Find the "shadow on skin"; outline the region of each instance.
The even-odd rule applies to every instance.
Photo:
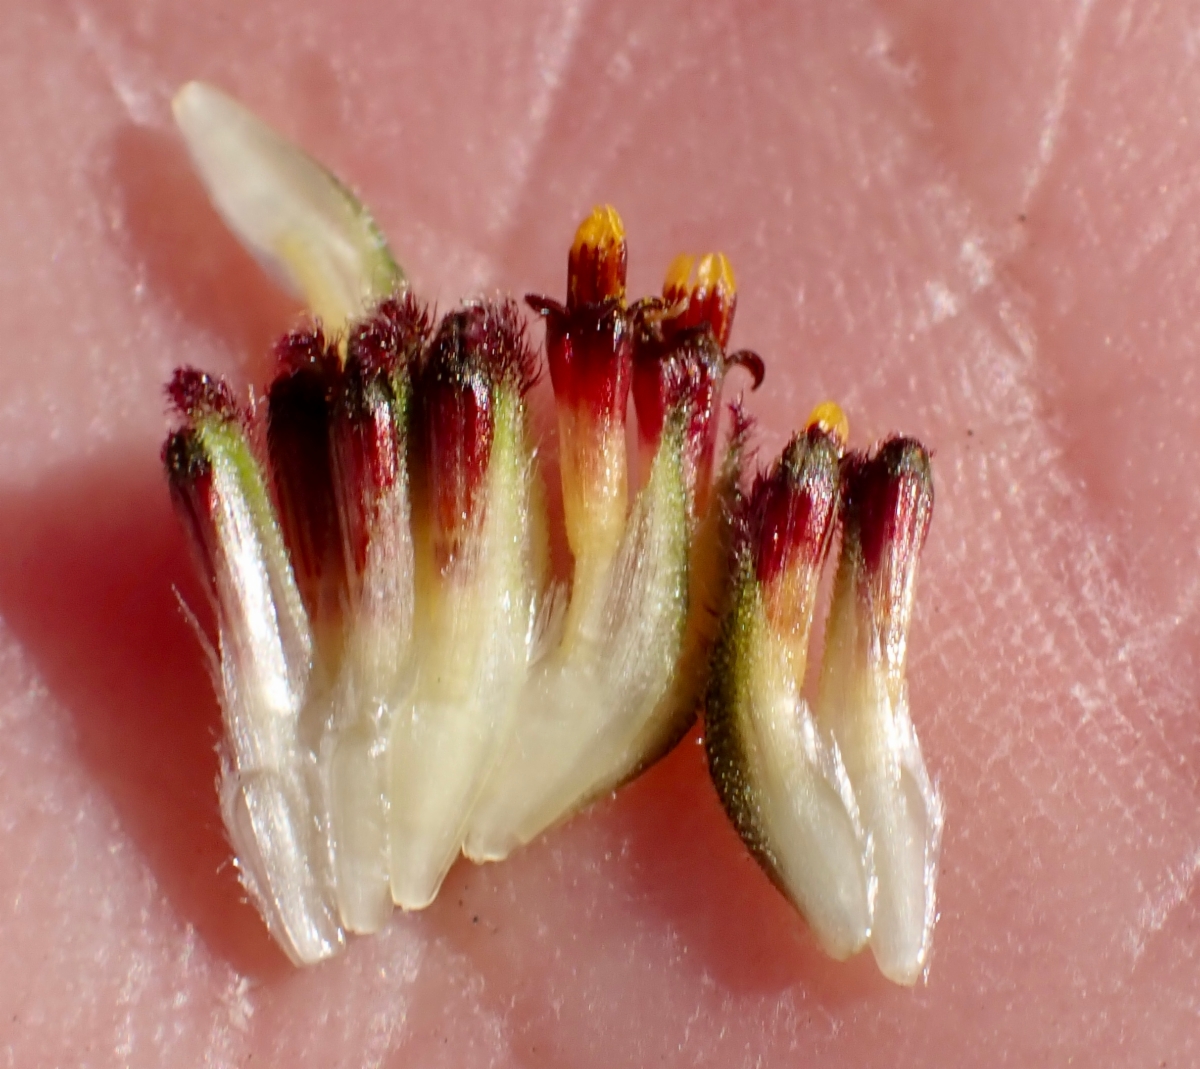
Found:
[[[51,692],[73,717],[79,756],[91,775],[111,797],[123,826],[149,864],[164,893],[183,920],[192,924],[211,949],[241,972],[263,979],[288,969],[239,887],[221,824],[214,785],[219,765],[213,748],[221,730],[219,711],[198,643],[177,603],[174,588],[208,620],[204,592],[195,580],[155,455],[106,455],[48,481],[36,490],[0,497],[0,609]]]
[[[154,296],[166,295],[190,325],[218,338],[244,367],[251,381],[260,382],[268,376],[270,355],[275,339],[299,318],[301,306],[281,292],[231,234],[209,202],[200,181],[193,172],[182,140],[172,132],[130,125],[114,134],[97,186],[99,198],[106,199],[115,189],[124,226],[119,233],[127,247],[124,254],[146,273],[146,286]]]
[[[215,787],[220,716],[200,647],[175,599],[176,586],[211,630],[205,592],[194,579],[187,547],[174,517],[155,452],[109,455],[0,502],[0,540],[10,551],[0,565],[0,608],[32,657],[49,687],[74,716],[81,758],[117,806],[123,825],[139,846],[172,904],[215,951],[240,971],[261,978],[287,971],[286,959],[274,946],[238,884],[220,819]],[[165,296],[188,323],[217,339],[254,382],[265,378],[272,342],[298,315],[299,307],[276,288],[226,229],[191,169],[185,147],[173,132],[129,124],[109,141],[95,177],[96,199],[115,208],[122,222],[113,238],[152,294]]]
[[[110,796],[174,906],[217,953],[239,970],[265,980],[290,971],[238,886],[219,817],[214,786],[220,717],[199,647],[174,598],[174,585],[195,608],[205,605],[154,457],[106,459],[27,494],[0,500],[0,541],[11,550],[0,566],[0,609],[36,662],[47,684],[74,716],[82,759]],[[577,878],[627,886],[601,916],[576,922],[629,929],[631,922],[612,913],[647,913],[674,931],[720,985],[734,994],[773,992],[802,984],[821,1006],[846,1006],[887,988],[867,954],[845,965],[827,960],[804,924],[745,851],[720,810],[693,736],[635,785],[498,867],[458,863],[423,922],[473,960],[503,1010],[523,1001],[530,1023],[511,1041],[530,1066],[551,1065],[571,1053],[561,1049],[561,1030],[547,1010],[553,981],[521,973],[495,944],[566,943],[583,931],[537,934],[545,920],[536,909],[513,908],[510,898],[568,897]],[[182,142],[170,132],[129,125],[112,139],[100,188],[117,190],[128,257],[145,270],[150,291],[166,295],[190,324],[214,336],[242,360],[252,381],[265,381],[272,342],[299,314],[226,230],[191,170]],[[544,383],[532,405],[559,572],[564,566],[552,402]],[[554,837],[579,834],[581,821],[592,822],[591,843],[611,843],[611,857],[574,874],[558,869]],[[505,916],[506,932],[488,920],[499,911]],[[554,925],[563,918],[560,902],[550,906]]]
[[[611,802],[605,801],[497,865],[475,866],[460,860],[422,921],[473,963],[497,1012],[520,1024],[507,1038],[512,1052],[531,1069],[544,1069],[580,1060],[582,1050],[603,1049],[612,1039],[590,1032],[591,1008],[565,995],[564,975],[575,947],[608,946],[605,973],[625,971],[621,940],[642,938],[643,932],[671,932],[685,956],[693,988],[705,974],[736,1001],[802,988],[805,1005],[843,1019],[862,1003],[877,1007],[881,998],[913,998],[881,977],[868,951],[847,962],[833,962],[823,953],[803,920],[752,860],[722,812],[705,770],[703,752],[693,731],[679,748]],[[535,956],[549,961],[547,968],[535,968]],[[631,970],[628,982],[637,983],[638,969]]]
[[[747,850],[724,813],[709,778],[699,730],[693,729],[676,750],[625,790],[611,805],[613,850],[624,858],[614,876],[627,881],[630,901],[671,928],[721,986],[737,995],[762,995],[801,985],[816,1006],[843,1011],[859,1002],[896,989],[879,974],[868,950],[845,962],[835,962],[825,954],[801,915],[772,883]]]

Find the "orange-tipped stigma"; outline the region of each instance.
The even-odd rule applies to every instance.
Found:
[[[823,401],[812,410],[806,422],[806,429],[816,427],[836,437],[844,449],[848,442],[849,428],[848,419],[841,407],[834,401]]]

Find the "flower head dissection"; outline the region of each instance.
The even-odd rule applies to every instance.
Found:
[[[368,211],[324,168],[218,91],[193,82],[177,94],[174,113],[215,206],[253,255],[308,302],[308,318],[278,343],[265,404],[243,404],[223,380],[183,367],[167,388],[177,419],[162,449],[169,490],[216,612],[213,670],[222,710],[220,805],[243,883],[276,940],[296,964],[335,954],[348,933],[376,932],[394,911],[429,906],[457,856],[496,861],[629,780],[673,747],[704,710],[707,759],[718,796],[746,845],[835,958],[870,945],[884,975],[911,984],[928,963],[942,812],[909,717],[905,662],[917,571],[934,504],[929,454],[915,439],[890,438],[872,452],[848,451],[849,425],[840,407],[826,401],[754,482],[742,479],[750,422],[738,400],[724,419],[722,393],[730,369],[744,367],[756,389],[765,371],[758,354],[729,348],[739,293],[725,255],[678,256],[656,296],[627,295],[628,240],[616,210],[601,205],[580,222],[568,251],[565,297],[526,297],[540,321],[557,418],[557,453],[567,560],[556,575],[540,478],[544,468],[527,409],[538,367],[518,305],[506,298],[473,299],[436,318],[412,293]],[[827,559],[840,543],[815,704],[803,694]],[[626,456],[630,393],[638,422],[635,456]]]

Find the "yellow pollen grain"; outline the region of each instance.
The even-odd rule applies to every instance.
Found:
[[[848,419],[841,407],[834,401],[823,401],[813,409],[806,422],[806,428],[818,427],[836,437],[843,447],[847,444],[849,435],[849,426]]]
[[[616,209],[608,205],[601,205],[595,207],[579,226],[576,232],[571,251],[573,257],[579,256],[585,248],[604,249],[619,245],[625,241],[625,230],[623,222]]]

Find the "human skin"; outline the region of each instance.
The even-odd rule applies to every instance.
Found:
[[[935,1066],[1186,1066],[1200,1052],[1200,602],[1197,347],[1200,186],[1200,6],[1102,0],[892,0],[784,5],[597,3],[434,6],[392,3],[9,2],[0,23],[0,250],[0,729],[0,1064],[16,1066]],[[695,735],[637,783],[497,866],[456,865],[436,902],[315,969],[293,970],[241,897],[220,829],[214,785],[219,715],[197,643],[174,597],[204,607],[158,468],[169,370],[187,362],[261,385],[268,342],[297,315],[223,229],[190,173],[167,106],[178,84],[198,76],[223,87],[332,166],[371,203],[419,291],[442,305],[493,288],[560,294],[573,225],[595,201],[618,205],[630,233],[631,291],[653,291],[674,252],[723,248],[736,267],[741,296],[733,342],[765,356],[767,384],[749,400],[762,457],[773,455],[817,400],[839,399],[858,446],[900,429],[933,448],[937,506],[920,576],[909,673],[914,720],[947,806],[938,923],[928,980],[910,991],[888,985],[867,956],[833,964],[749,857],[719,810]]]

